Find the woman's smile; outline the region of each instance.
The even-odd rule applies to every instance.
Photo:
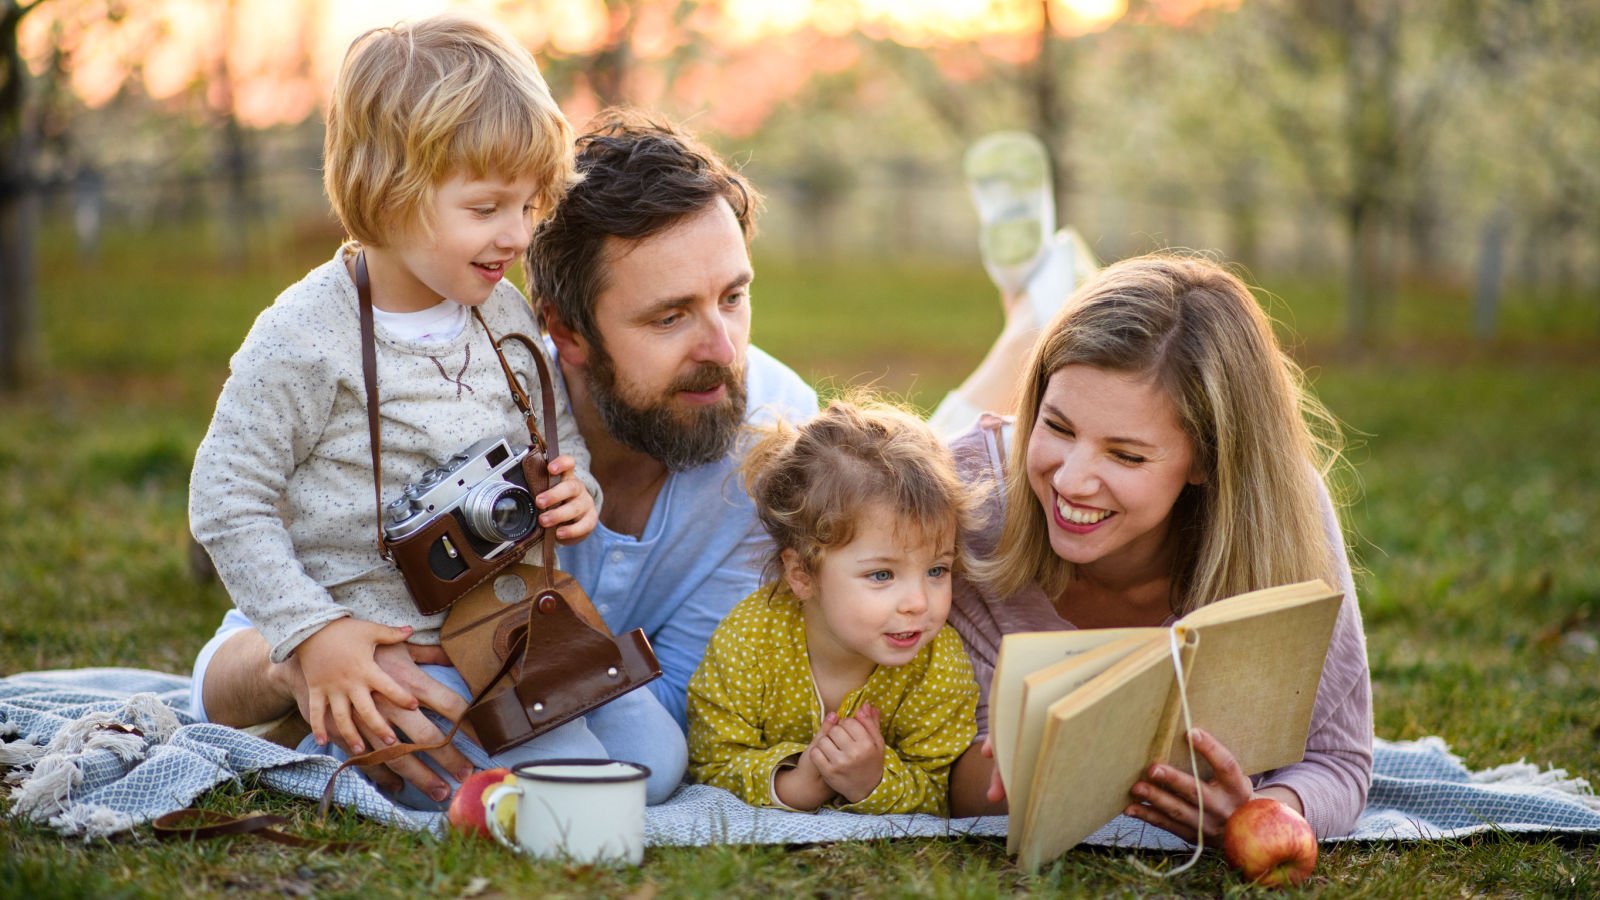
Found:
[[[1055,525],[1072,532],[1082,534],[1089,533],[1114,514],[1113,511],[1076,505],[1056,494],[1055,503]]]

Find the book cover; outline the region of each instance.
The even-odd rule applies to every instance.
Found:
[[[1206,729],[1232,751],[1247,775],[1278,768],[1302,759],[1320,674],[1343,595],[1318,580],[1253,592],[1204,606],[1167,628],[1104,629],[1096,641],[1091,630],[1008,635],[1003,640],[991,694],[991,735],[1011,806],[1008,847],[1032,871],[1108,823],[1132,801],[1128,790],[1155,760],[1191,769],[1183,707],[1186,698],[1192,726]],[[1184,675],[1184,690],[1178,691],[1178,671]]]

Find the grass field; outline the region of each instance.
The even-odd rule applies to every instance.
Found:
[[[1390,739],[1440,734],[1474,767],[1528,758],[1600,782],[1600,349],[1592,309],[1577,306],[1508,311],[1509,337],[1489,348],[1467,340],[1467,299],[1442,288],[1406,292],[1390,343],[1358,358],[1335,353],[1336,292],[1319,285],[1276,285],[1275,312],[1305,331],[1302,354],[1320,394],[1351,430],[1352,502],[1347,510],[1372,668],[1377,734]],[[332,248],[269,252],[233,271],[194,257],[195,234],[111,238],[94,264],[84,264],[61,240],[44,239],[41,365],[26,392],[0,401],[0,674],[43,668],[115,665],[185,672],[228,602],[220,588],[189,578],[185,515],[187,471],[231,354],[258,309]],[[907,840],[799,848],[650,849],[643,868],[619,873],[528,864],[480,843],[417,837],[342,817],[319,827],[312,805],[242,785],[218,789],[202,800],[211,809],[279,811],[295,819],[298,833],[361,837],[376,849],[350,858],[310,854],[245,840],[188,847],[158,844],[147,830],[87,846],[9,819],[0,820],[0,897],[161,896],[231,893],[301,896],[953,896],[1247,893],[1215,855],[1171,882],[1140,874],[1121,853],[1076,850],[1036,877],[1015,869],[996,840]],[[929,406],[974,363],[999,323],[980,271],[941,263],[890,270],[761,261],[756,290],[756,341],[818,383],[840,385],[867,381]],[[1600,842],[1484,836],[1462,842],[1328,847],[1306,894],[1333,896],[1600,896]]]

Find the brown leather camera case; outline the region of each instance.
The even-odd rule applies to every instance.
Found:
[[[527,741],[661,675],[660,669],[643,630],[635,629],[618,638],[613,637],[583,591],[569,574],[519,562],[505,570],[500,578],[521,578],[516,592],[523,598],[513,603],[504,602],[495,590],[498,579],[477,586],[454,603],[441,632],[441,644],[475,696],[484,696],[465,713],[481,745],[492,754]],[[482,695],[505,669],[507,661],[522,657],[493,691]],[[550,584],[533,596],[534,585]]]

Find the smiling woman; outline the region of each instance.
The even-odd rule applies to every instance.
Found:
[[[1204,782],[1159,766],[1129,790],[1138,801],[1126,813],[1191,840],[1201,831],[1214,842],[1228,813],[1254,796],[1268,796],[1303,812],[1322,837],[1348,833],[1364,803],[1371,767],[1370,687],[1361,624],[1338,522],[1320,477],[1337,457],[1337,434],[1326,411],[1304,390],[1298,371],[1278,346],[1269,322],[1244,284],[1219,266],[1201,259],[1146,257],[1113,265],[1082,288],[1038,343],[1024,378],[1015,434],[991,421],[953,443],[963,473],[973,481],[997,481],[986,525],[967,537],[978,562],[956,585],[950,622],[964,637],[980,684],[987,687],[1003,634],[1071,628],[1161,625],[1223,597],[1315,578],[1340,587],[1345,596],[1318,692],[1304,761],[1251,779],[1240,772],[1228,747],[1197,738],[1194,745],[1216,773]],[[956,767],[951,808],[965,814],[1003,809],[1004,793],[983,744],[966,753]]]

